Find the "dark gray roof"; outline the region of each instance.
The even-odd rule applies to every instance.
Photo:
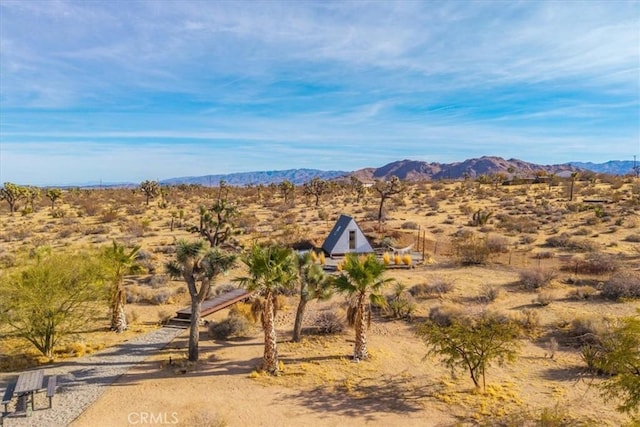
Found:
[[[349,224],[353,219],[352,217],[342,214],[338,219],[336,223],[328,236],[322,246],[323,250],[330,254],[337,243],[339,239],[343,232]]]

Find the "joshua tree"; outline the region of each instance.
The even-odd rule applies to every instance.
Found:
[[[380,195],[380,201],[378,213],[378,221],[381,221],[382,217],[383,209],[384,202],[390,197],[397,194],[401,193],[403,191],[402,184],[400,180],[397,176],[392,176],[389,181],[376,181],[373,187]]]
[[[276,246],[262,247],[257,244],[241,259],[248,268],[248,276],[237,278],[239,282],[249,290],[257,293],[261,298],[255,300],[251,310],[256,314],[260,313],[265,339],[263,361],[263,369],[273,375],[277,375],[279,371],[275,323],[275,314],[277,307],[277,298],[278,294],[293,287],[296,279],[296,259],[293,250]]]
[[[8,204],[10,209],[10,213],[13,214],[15,210],[17,202],[22,199],[28,197],[28,191],[27,187],[20,186],[16,184],[9,182],[5,182],[2,188],[0,188],[0,200],[5,200]]]
[[[574,200],[573,199],[574,193],[574,185],[577,178],[579,174],[578,172],[572,172],[570,176],[571,180],[570,185],[570,201]]]
[[[188,357],[189,361],[197,361],[199,357],[199,327],[201,315],[201,305],[208,295],[213,280],[235,264],[235,256],[224,252],[216,248],[205,251],[205,242],[201,240],[191,242],[184,240],[178,240],[175,259],[167,264],[167,271],[173,278],[182,278],[186,282],[191,299],[191,318]]]
[[[53,210],[55,202],[62,197],[62,192],[60,189],[56,188],[50,188],[49,190],[48,188],[45,194],[47,198],[51,201],[51,209]]]
[[[287,180],[283,180],[278,186],[279,189],[284,199],[284,203],[287,204],[294,201],[295,197],[295,185],[291,182]]]
[[[328,299],[332,295],[328,277],[324,273],[322,266],[314,263],[311,252],[308,252],[297,256],[298,279],[300,288],[300,298],[295,318],[292,341],[299,342],[301,338],[302,323],[307,303],[315,299],[324,300]]]
[[[350,296],[350,303],[347,314],[348,321],[355,329],[354,361],[364,360],[368,357],[366,329],[370,322],[371,316],[370,303],[372,302],[378,305],[385,306],[387,301],[380,292],[384,284],[389,282],[381,277],[385,269],[384,264],[379,261],[374,254],[361,256],[351,253],[346,256],[342,269],[341,275],[336,278],[333,283],[337,290]]]
[[[236,207],[225,199],[218,199],[211,208],[207,210],[204,206],[200,206],[200,228],[192,227],[190,231],[198,233],[207,239],[211,247],[219,246],[226,242],[233,234],[235,226],[234,221],[238,214]]]
[[[151,181],[145,180],[140,184],[140,188],[146,196],[146,205],[148,205],[151,198],[157,197],[160,193],[160,186],[158,181]]]
[[[125,251],[124,245],[118,244],[114,239],[112,246],[106,247],[103,254],[108,270],[108,275],[111,281],[111,290],[110,294],[111,300],[110,304],[111,322],[111,330],[120,333],[128,328],[125,311],[126,296],[123,281],[125,274],[138,272],[142,271],[142,267],[135,262],[141,246],[135,246],[128,252]]]
[[[316,177],[303,185],[303,191],[304,195],[309,196],[313,196],[315,199],[315,207],[319,206],[320,197],[324,194],[329,190],[329,186],[328,182],[317,177]]]
[[[363,198],[366,192],[366,189],[364,185],[357,177],[351,175],[350,180],[352,189],[356,194],[356,203],[360,203],[361,199]]]

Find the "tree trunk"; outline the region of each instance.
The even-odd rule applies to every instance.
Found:
[[[189,343],[188,360],[193,362],[198,361],[199,357],[199,350],[198,346],[199,342],[199,327],[201,315],[201,304],[196,296],[192,296],[191,305],[191,319],[189,339]]]
[[[277,341],[275,326],[275,295],[270,293],[266,297],[263,315],[264,319],[264,331],[265,343],[263,361],[263,369],[273,375],[277,375],[278,369]]]
[[[355,325],[355,333],[356,331],[354,354],[354,361],[366,360],[368,356],[367,346],[366,327],[366,321],[365,314],[366,316],[365,303],[365,294],[361,293],[358,297],[356,318]]]
[[[383,206],[385,199],[385,197],[381,195],[381,198],[379,206],[378,215],[378,221],[380,221],[382,220],[382,216]]]
[[[574,186],[575,180],[573,179],[571,180],[570,191],[570,201],[574,200],[573,199],[574,190]]]
[[[128,328],[126,319],[125,306],[125,292],[120,285],[116,291],[113,300],[112,312],[111,319],[111,330],[117,333],[121,333]]]
[[[295,318],[293,333],[292,342],[300,342],[301,338],[301,333],[304,314],[307,303],[308,302],[305,297],[301,295]]]

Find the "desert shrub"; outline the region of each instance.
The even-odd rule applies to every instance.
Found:
[[[607,333],[608,329],[607,323],[604,318],[588,317],[576,317],[570,322],[566,334],[569,340],[569,344],[578,347],[589,345],[599,344],[601,341],[601,337]]]
[[[508,252],[509,242],[507,238],[499,236],[489,236],[486,240],[486,245],[491,253],[504,253]]]
[[[228,283],[227,284],[223,284],[218,286],[213,289],[213,294],[217,296],[234,290],[238,288],[234,284]]]
[[[633,299],[640,298],[640,273],[628,271],[626,272],[622,272],[615,275],[605,282],[601,291],[603,296],[608,299],[616,300],[628,298]]]
[[[127,322],[131,324],[137,323],[139,321],[140,317],[140,313],[136,310],[128,310],[127,315],[126,313]]]
[[[57,208],[51,211],[51,216],[54,218],[64,218],[66,215],[67,214],[65,210],[61,208]]]
[[[567,298],[574,300],[584,300],[593,299],[597,295],[598,291],[594,287],[590,286],[583,286],[574,289],[568,293]]]
[[[396,283],[393,293],[387,297],[387,309],[392,317],[400,319],[406,318],[410,318],[415,310],[416,306],[412,296],[406,290],[406,286],[400,283]]]
[[[127,286],[125,290],[126,296],[126,302],[129,304],[134,303],[138,303],[143,302],[148,300],[149,296],[149,290],[145,288],[138,286]]]
[[[526,290],[532,290],[544,287],[550,284],[550,283],[556,276],[556,272],[553,270],[549,270],[539,268],[535,269],[529,269],[521,270],[519,273],[520,282]]]
[[[436,296],[440,296],[444,294],[452,292],[455,288],[452,282],[439,278],[437,278],[428,283],[417,284],[410,288],[409,292],[413,297],[420,298],[426,298]]]
[[[500,214],[495,217],[498,219],[498,227],[512,233],[537,233],[538,229],[538,224],[533,220],[529,218],[525,217],[518,217],[506,214]]]
[[[610,254],[599,252],[588,253],[583,259],[573,259],[563,265],[561,269],[565,271],[576,271],[577,273],[588,274],[596,274],[596,275],[616,272],[615,271],[619,268],[619,263],[617,258]]]
[[[345,326],[345,322],[343,318],[333,311],[324,311],[319,313],[314,320],[313,324],[316,328],[318,333],[323,334],[335,334],[340,333],[344,330]]]
[[[163,309],[165,310],[160,310],[157,314],[158,319],[160,324],[166,324],[173,319],[175,315],[174,311],[167,309]]]
[[[208,332],[210,337],[217,340],[225,340],[231,337],[245,337],[250,333],[251,327],[250,323],[244,316],[234,315],[230,314],[227,318],[219,322],[210,323],[208,327]]]
[[[477,298],[479,302],[488,304],[489,303],[495,301],[498,297],[500,293],[500,289],[498,287],[490,285],[483,285]]]
[[[546,239],[545,246],[560,248],[580,252],[587,252],[595,250],[596,246],[593,242],[584,239],[580,239],[572,238],[566,233],[561,234],[556,236],[552,236]]]
[[[476,265],[485,264],[489,261],[490,250],[487,244],[487,239],[479,238],[474,235],[467,237],[459,237],[453,240],[452,244],[454,253],[457,260],[461,265]]]
[[[238,302],[231,307],[229,313],[230,317],[232,315],[239,316],[243,317],[252,322],[257,320],[254,314],[251,309],[251,304],[243,302]]]
[[[8,253],[4,253],[0,255],[0,267],[5,269],[8,268],[12,267],[16,265],[16,257],[14,254]]]
[[[582,227],[574,231],[573,234],[575,236],[586,236],[590,234],[590,230],[589,230],[586,228]]]
[[[465,315],[465,311],[463,307],[458,305],[446,304],[442,304],[444,305],[435,306],[430,309],[429,314],[429,319],[439,326],[450,326],[453,322],[453,321],[461,318]]]
[[[555,298],[553,294],[549,292],[543,291],[539,291],[537,294],[536,299],[532,302],[534,303],[541,306],[546,306],[548,305],[555,300]]]
[[[534,254],[534,257],[538,259],[550,259],[555,257],[555,253],[551,251],[542,251]]]
[[[171,290],[165,289],[154,293],[148,298],[148,302],[154,305],[161,305],[166,304],[170,301],[172,296],[173,296],[173,292]]]
[[[67,228],[60,230],[56,235],[57,239],[65,239],[69,237],[73,234],[73,230],[69,228]]]
[[[402,230],[403,229],[415,230],[419,229],[419,225],[415,222],[409,221],[405,222],[401,225]]]
[[[109,207],[102,210],[100,217],[100,221],[104,223],[107,223],[112,222],[117,220],[119,216],[118,209],[113,207]]]
[[[522,235],[521,237],[520,235],[520,243],[523,244],[529,244],[533,243],[536,239],[535,236],[526,235]]]
[[[626,236],[624,240],[624,241],[629,242],[636,243],[640,243],[640,234],[631,234],[627,236]]]
[[[538,311],[530,309],[525,309],[512,318],[520,327],[520,328],[530,336],[534,336],[540,328],[540,316]]]
[[[107,234],[111,231],[110,227],[109,227],[105,225],[96,225],[92,226],[89,226],[82,231],[86,235],[94,235]]]

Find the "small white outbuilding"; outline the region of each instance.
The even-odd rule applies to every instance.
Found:
[[[352,217],[345,215],[341,215],[323,244],[322,248],[329,256],[342,255],[349,253],[370,253],[375,252],[360,228]]]

